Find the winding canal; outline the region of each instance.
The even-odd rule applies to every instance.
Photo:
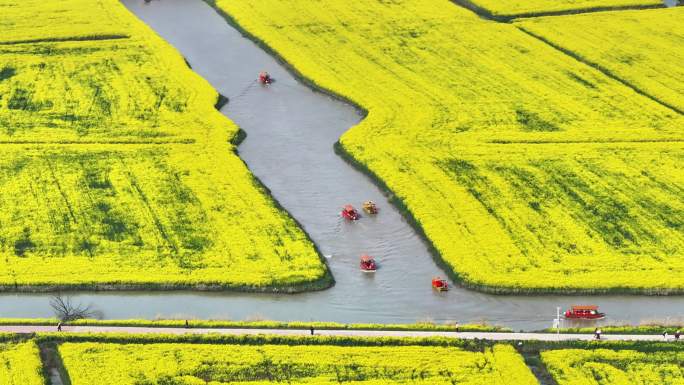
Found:
[[[557,306],[566,307],[573,304],[596,303],[611,316],[606,322],[637,322],[684,317],[684,297],[608,296],[590,297],[572,296],[495,296],[458,288],[446,293],[436,293],[430,287],[430,277],[444,274],[433,261],[425,244],[371,181],[334,154],[333,145],[341,134],[363,118],[354,108],[308,88],[299,82],[274,59],[230,26],[209,6],[201,0],[163,0],[146,3],[142,0],[122,0],[127,7],[184,55],[194,70],[231,100],[221,111],[247,132],[247,138],[239,147],[239,153],[252,171],[271,191],[273,195],[302,225],[326,257],[337,283],[333,288],[320,292],[293,295],[179,292],[119,292],[75,293],[75,301],[94,304],[109,319],[170,317],[197,318],[258,319],[354,322],[404,323],[424,320],[470,322],[485,321],[518,329],[532,330],[551,326]],[[51,317],[48,294],[1,294],[0,299],[0,317]],[[340,206],[345,203],[359,204],[368,198],[379,203],[381,214],[373,218],[367,217],[356,223],[347,223],[338,216]],[[381,268],[374,276],[359,273],[358,256],[363,253],[375,255]],[[270,72],[277,81],[271,87],[261,87],[253,80],[261,69]]]

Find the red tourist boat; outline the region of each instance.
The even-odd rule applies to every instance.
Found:
[[[434,277],[432,280],[432,288],[438,291],[448,291],[449,289],[448,284],[446,280],[441,278],[442,277]]]
[[[598,312],[598,306],[592,305],[588,305],[586,306],[572,306],[571,309],[567,310],[563,316],[567,319],[575,319],[596,320],[605,318],[605,313]]]
[[[273,80],[269,73],[264,71],[263,71],[259,73],[258,80],[262,85],[267,85],[271,84]]]
[[[377,267],[376,263],[372,257],[367,255],[363,255],[360,259],[360,265],[361,271],[368,273],[372,273],[376,272],[377,268]]]
[[[345,205],[342,210],[341,215],[345,218],[352,221],[357,220],[360,218],[359,214],[354,208],[352,205]]]

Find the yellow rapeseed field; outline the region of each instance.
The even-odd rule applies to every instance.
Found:
[[[415,0],[359,2],[329,0],[323,8],[295,0],[217,0],[217,6],[231,16],[240,26],[263,41],[314,83],[348,99],[368,110],[368,118],[341,137],[341,148],[383,181],[409,210],[447,264],[467,285],[501,291],[535,291],[684,290],[684,276],[680,262],[684,251],[684,175],[677,171],[683,156],[683,115],[510,25],[482,20],[471,12],[442,0]]]
[[[310,241],[289,216],[276,207],[227,142],[236,135],[238,128],[214,109],[218,94],[202,79],[190,71],[179,54],[133,16],[117,0],[73,1],[0,0],[3,33],[0,39],[0,247],[0,287],[11,290],[28,286],[55,287],[157,287],[234,288],[258,290],[291,290],[328,285],[328,273]]]
[[[3,11],[2,37],[0,41],[0,127],[0,142],[150,142],[193,142],[216,131],[222,140],[235,134],[237,128],[213,109],[217,96],[214,90],[190,71],[180,55],[132,15],[120,4],[111,0],[95,1],[33,1],[0,0]]]
[[[574,349],[545,351],[541,353],[542,360],[559,385],[678,385],[684,383],[684,372],[681,367],[684,363],[684,355],[682,351],[661,352],[655,351],[643,352],[632,350],[618,350],[596,349],[592,350]]]
[[[684,8],[674,8],[643,11],[622,11],[570,16],[537,18],[520,21],[516,25],[606,70],[624,80],[653,97],[684,112],[684,54],[684,32],[681,27],[684,17]]]
[[[42,366],[37,345],[32,341],[17,343],[0,343],[0,384],[5,385],[45,385],[45,380],[42,373]]]
[[[131,28],[139,28],[135,19],[131,18],[123,7],[112,7],[112,2],[108,0],[71,0],[67,1],[43,0],[1,0],[0,7],[3,16],[2,23],[2,35],[0,39],[0,44],[36,41],[51,41],[85,39],[97,39],[113,37],[125,37],[131,35]]]
[[[510,0],[506,1],[494,0],[455,0],[458,2],[462,1],[469,2],[478,6],[497,16],[514,17],[549,13],[578,12],[607,9],[635,7],[633,8],[663,6],[663,0]]]
[[[104,377],[110,385],[174,384],[179,385],[211,384],[215,385],[243,383],[253,385],[274,383],[330,385],[342,383],[363,385],[416,384],[445,385],[449,384],[476,385],[484,384],[497,385],[511,384],[530,385],[538,382],[512,347],[501,345],[486,349],[484,353],[469,352],[456,348],[411,346],[393,347],[290,346],[284,345],[218,345],[171,343],[147,344],[77,343],[64,343],[58,347],[72,385],[99,385]]]

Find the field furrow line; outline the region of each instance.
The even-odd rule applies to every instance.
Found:
[[[575,52],[565,48],[553,42],[548,39],[528,30],[523,27],[516,25],[516,28],[532,37],[533,37],[568,56],[603,73],[606,76],[616,81],[629,88],[638,94],[645,97],[678,114],[684,116],[684,110],[683,110],[648,93],[632,83],[617,75],[607,68],[597,63],[590,60]]]

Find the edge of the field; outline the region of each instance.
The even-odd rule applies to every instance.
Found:
[[[511,329],[503,327],[483,324],[438,324],[432,323],[396,324],[378,324],[364,323],[346,324],[334,322],[292,322],[270,321],[240,321],[218,320],[201,320],[193,319],[185,320],[176,319],[172,320],[146,320],[142,319],[112,320],[83,319],[64,323],[70,326],[101,326],[124,327],[177,328],[228,329],[277,329],[308,330],[312,327],[317,330],[346,330],[369,331],[420,331],[443,332],[488,332],[511,333]],[[24,325],[37,326],[57,326],[60,320],[49,318],[1,318],[0,326],[20,326]]]
[[[482,18],[505,23],[518,19],[553,16],[563,16],[602,12],[633,10],[656,9],[665,8],[665,3],[655,4],[637,4],[629,5],[599,6],[549,11],[542,10],[516,13],[499,13],[477,4],[470,0],[449,0],[454,3],[475,13]]]

